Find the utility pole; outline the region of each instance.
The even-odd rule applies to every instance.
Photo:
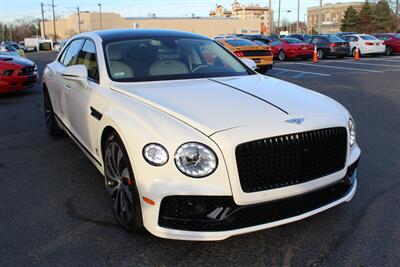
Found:
[[[269,5],[268,3],[269,11],[269,32],[270,36],[272,34],[273,22],[273,17],[272,17],[273,15],[271,5],[271,0],[269,0]]]
[[[78,25],[78,32],[81,33],[81,25],[80,14],[80,10],[78,5],[77,9],[77,13]]]
[[[278,32],[279,30],[278,34],[280,34],[280,20],[281,6],[281,0],[279,0],[278,15]]]
[[[98,4],[99,8],[99,13],[100,17],[99,15],[100,19],[100,31],[102,28],[102,11],[101,7],[102,7],[101,3]]]
[[[43,36],[45,40],[46,38],[45,22],[44,15],[44,5],[45,4],[41,3],[41,8],[42,20],[42,24],[41,33]]]
[[[399,0],[396,0],[396,10],[395,8],[396,12],[395,10],[397,17],[399,14]]]
[[[296,33],[299,33],[299,27],[300,13],[300,0],[298,0],[297,15],[297,22]]]
[[[319,16],[318,27],[318,33],[321,34],[322,32],[322,0],[320,0]]]
[[[54,36],[53,41],[56,42],[57,42],[56,28],[55,13],[55,9],[54,0],[52,0],[52,5],[53,21],[53,26],[54,30],[53,28],[54,32],[53,30]]]

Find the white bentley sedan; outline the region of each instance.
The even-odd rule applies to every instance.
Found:
[[[254,64],[241,60],[209,38],[185,32],[160,30],[108,30],[77,35],[63,48],[57,59],[46,67],[43,78],[45,116],[48,133],[55,138],[66,132],[76,143],[104,176],[114,215],[121,226],[132,231],[146,229],[158,237],[189,240],[219,240],[300,220],[352,199],[357,186],[356,175],[360,149],[357,144],[354,121],[346,109],[330,98],[287,82],[258,74],[253,71]]]

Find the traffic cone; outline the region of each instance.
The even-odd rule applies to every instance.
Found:
[[[313,58],[313,63],[318,63],[318,57],[317,46],[314,47]]]
[[[359,48],[357,47],[355,52],[354,59],[355,61],[359,61],[360,57],[359,52]]]

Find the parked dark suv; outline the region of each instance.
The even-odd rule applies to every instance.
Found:
[[[343,58],[350,55],[350,47],[349,43],[339,37],[335,35],[316,35],[309,39],[310,43],[317,47],[318,57],[319,59],[325,58],[329,56],[334,56],[338,58]]]

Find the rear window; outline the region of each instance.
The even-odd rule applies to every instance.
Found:
[[[286,41],[290,44],[295,44],[302,43],[302,41],[296,38],[285,38]]]
[[[361,35],[361,37],[360,35],[361,39],[366,40],[379,40],[375,37],[370,35]]]
[[[330,36],[329,37],[331,42],[345,42],[343,39],[337,36],[332,36],[334,35]]]
[[[231,45],[236,47],[241,46],[254,46],[255,44],[251,41],[243,39],[236,39],[232,40],[226,40],[227,43]]]

